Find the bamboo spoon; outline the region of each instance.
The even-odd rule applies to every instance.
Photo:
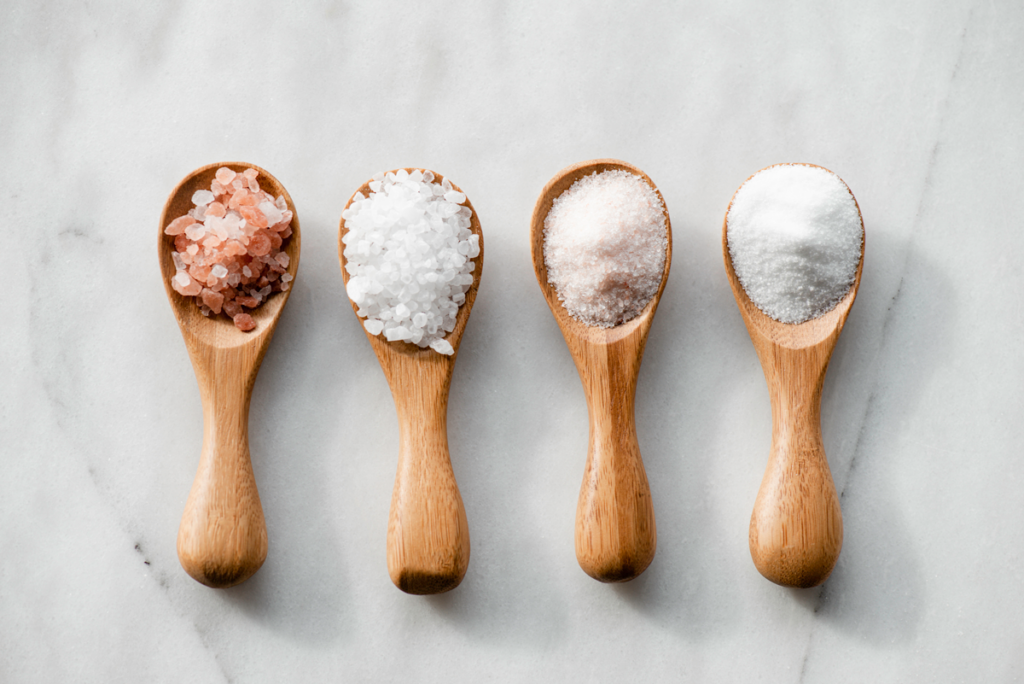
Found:
[[[564,307],[548,277],[544,256],[544,222],[555,199],[583,176],[610,170],[623,170],[641,177],[661,196],[652,180],[640,169],[618,160],[604,159],[573,164],[559,172],[543,189],[533,210],[531,230],[531,254],[538,282],[575,362],[587,400],[590,427],[587,460],[577,508],[575,532],[576,556],[583,571],[601,582],[620,582],[634,579],[650,565],[656,551],[656,527],[651,495],[637,440],[634,411],[637,380],[645,344],[669,271],[671,260],[671,226],[667,208],[664,212],[668,240],[663,278],[657,293],[638,316],[613,328],[590,327],[572,317]]]
[[[450,460],[447,437],[447,405],[453,370],[461,339],[478,291],[483,263],[483,236],[478,216],[467,197],[463,205],[473,210],[470,229],[480,238],[480,253],[475,259],[474,280],[457,315],[455,329],[445,337],[455,351],[449,356],[403,341],[388,342],[382,335],[367,335],[391,389],[399,423],[400,437],[398,466],[390,510],[387,538],[387,563],[390,577],[398,589],[411,594],[433,594],[448,591],[459,585],[468,569],[470,543],[467,517]],[[347,232],[343,218],[339,230],[339,256],[343,279],[347,286],[349,278],[342,240]],[[355,192],[368,196],[370,190],[368,181]],[[444,177],[434,172],[434,182],[443,183]],[[462,191],[453,183],[454,191]]]
[[[820,421],[820,405],[823,382],[830,358],[857,294],[863,266],[863,241],[854,283],[848,293],[832,310],[817,318],[798,324],[781,323],[762,313],[749,298],[735,273],[728,246],[728,208],[721,236],[725,266],[732,290],[762,366],[769,389],[773,420],[772,443],[768,464],[755,503],[749,527],[749,547],[755,565],[764,577],[780,585],[805,588],[819,585],[827,579],[839,556],[843,538],[841,509],[824,450]]]
[[[182,567],[196,580],[209,587],[228,587],[243,582],[260,568],[267,554],[267,531],[250,459],[248,440],[248,413],[254,381],[279,317],[291,290],[273,294],[265,303],[250,312],[257,328],[243,333],[225,315],[204,317],[193,299],[174,292],[169,280],[175,275],[173,239],[162,232],[169,222],[194,207],[190,199],[196,190],[209,188],[216,171],[224,165],[238,172],[251,168],[258,170],[260,187],[274,196],[283,195],[293,215],[296,211],[288,192],[271,174],[252,164],[233,162],[206,165],[192,172],[173,190],[162,212],[159,234],[159,258],[164,285],[191,359],[199,387],[204,417],[203,445],[197,474],[187,501],[178,534],[177,549]],[[292,221],[293,233],[284,249],[290,258],[288,273],[296,276],[300,252],[299,222],[296,214]]]

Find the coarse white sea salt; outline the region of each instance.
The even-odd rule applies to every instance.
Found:
[[[822,316],[835,307],[853,286],[863,247],[863,225],[855,199],[846,184],[830,170],[805,164],[781,164],[763,169],[749,179],[737,190],[727,214],[727,243],[734,270],[746,294],[763,313],[782,323],[796,324]]]
[[[544,223],[544,257],[549,280],[568,312],[586,325],[608,328],[628,321],[637,316],[657,293],[664,274],[667,245],[667,231],[663,204],[659,195],[643,178],[624,170],[611,170],[584,176],[555,199]]]
[[[474,280],[475,259],[480,253],[479,237],[470,230],[472,210],[462,204],[467,198],[446,180],[435,184],[432,171],[400,171],[374,175],[368,197],[358,193],[343,214],[346,232],[342,240],[349,279],[346,289],[348,296],[358,307],[358,315],[366,319],[363,327],[372,335],[383,334],[388,341],[406,341],[448,355],[455,353],[452,345],[442,338],[454,329],[457,312]]]

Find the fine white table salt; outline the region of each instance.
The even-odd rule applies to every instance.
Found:
[[[470,230],[472,210],[462,204],[467,197],[453,188],[449,182],[435,183],[432,171],[400,171],[374,175],[367,198],[359,192],[342,216],[347,231],[342,240],[348,275],[347,294],[357,306],[367,332],[374,335],[383,334],[388,341],[406,341],[448,355],[455,353],[452,345],[442,338],[454,329],[457,312],[474,280],[475,258],[480,254],[479,237]]]
[[[748,297],[763,313],[782,323],[797,324],[823,315],[836,306],[853,285],[862,250],[863,226],[854,197],[844,182],[835,174],[820,167],[803,164],[780,164],[760,171],[745,182],[736,192],[727,215],[727,243],[734,270]]]
[[[549,281],[555,288],[559,298],[572,316],[586,325],[608,328],[627,322],[639,314],[658,291],[663,277],[667,246],[667,232],[662,201],[656,191],[641,177],[623,170],[611,170],[586,176],[577,181],[554,201],[544,223],[544,256]]]

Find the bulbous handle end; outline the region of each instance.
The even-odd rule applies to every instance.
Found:
[[[624,582],[639,576],[651,563],[655,555],[657,538],[652,497],[636,439],[635,430],[624,430],[615,434],[615,439],[592,441],[577,509],[575,535],[576,555],[581,568],[590,576],[602,582]]]
[[[843,533],[842,517],[838,498],[824,452],[820,447],[788,453],[774,447],[751,517],[749,532],[750,552],[755,565],[763,576],[776,584],[802,588],[817,586],[827,579],[837,562],[842,545]]]
[[[264,516],[251,469],[230,480],[203,472],[202,464],[186,505],[177,539],[177,551],[182,568],[198,582],[213,588],[223,588],[237,585],[252,576],[263,564],[267,556],[268,542]]]

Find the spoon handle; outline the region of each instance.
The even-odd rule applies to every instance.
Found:
[[[394,391],[400,431],[400,453],[390,512],[387,540],[387,565],[392,582],[401,590],[411,594],[434,594],[454,589],[462,580],[468,567],[470,546],[467,516],[450,460],[447,436],[447,416],[448,382],[407,383],[405,391]]]
[[[234,365],[230,350],[220,350],[217,358],[218,373],[198,374],[204,419],[203,445],[198,470],[184,510],[177,541],[180,564],[194,579],[210,587],[228,587],[243,582],[258,570],[266,558],[268,543],[264,516],[251,464],[248,440],[248,413],[255,371],[247,372],[245,368],[224,369],[225,364]]]
[[[588,575],[602,582],[620,582],[630,580],[642,573],[652,561],[656,551],[656,529],[652,498],[637,439],[634,414],[636,375],[632,368],[627,369],[613,362],[607,365],[607,373],[591,376],[591,382],[586,381],[590,428],[587,461],[577,509],[575,540],[577,558],[581,567]]]
[[[819,363],[788,363],[787,355],[799,356],[800,352],[786,350],[790,354],[779,354],[779,364],[765,368],[789,367],[788,373],[775,373],[775,382],[769,381],[773,420],[772,445],[769,460],[755,504],[750,523],[749,544],[754,563],[763,576],[780,585],[799,587],[817,586],[826,580],[839,557],[843,536],[841,509],[824,449],[820,424],[820,401],[824,370]],[[801,378],[798,369],[816,368],[822,368],[817,381]]]

